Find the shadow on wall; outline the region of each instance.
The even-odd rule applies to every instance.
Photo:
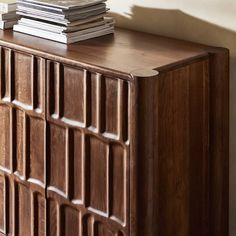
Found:
[[[231,31],[224,28],[194,17],[179,10],[172,10],[160,9],[146,8],[138,6],[133,6],[131,10],[131,14],[121,15],[114,13],[110,13],[117,20],[117,26],[155,34],[158,34],[167,36],[186,40],[214,46],[225,47],[230,49],[231,57],[231,67],[230,112],[230,120],[231,118],[230,127],[230,235],[236,235],[236,226],[235,222],[236,218],[236,201],[235,203],[236,195],[236,32]]]

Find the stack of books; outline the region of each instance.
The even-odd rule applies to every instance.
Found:
[[[32,35],[68,44],[92,38],[114,33],[114,20],[106,15],[108,10],[109,10],[106,5],[106,0],[30,0],[17,0],[17,13],[22,17],[14,27],[14,31],[16,31]]]
[[[17,16],[16,11],[16,0],[0,0],[0,29],[7,29],[12,28],[14,24],[16,24],[19,17]]]

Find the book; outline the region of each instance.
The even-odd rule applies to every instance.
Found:
[[[23,16],[18,22],[19,25],[22,25],[34,28],[43,29],[46,31],[48,31],[56,33],[68,33],[91,28],[101,26],[108,24],[109,24],[114,26],[115,22],[113,19],[114,18],[106,17],[102,18],[94,21],[82,24],[80,24],[73,26],[65,26],[57,25],[49,23],[36,20],[32,19],[24,18]]]
[[[20,32],[39,37],[52,40],[55,41],[68,44],[84,40],[88,39],[102,36],[114,33],[114,29],[113,25],[112,27],[103,28],[103,29],[87,33],[77,34],[69,36],[67,35],[60,34],[49,32],[44,30],[36,29],[31,28],[31,27],[19,25],[14,25],[14,31]]]
[[[8,20],[15,20],[19,18],[20,17],[16,14],[17,13],[13,11],[13,12],[4,13],[0,12],[0,19],[1,21]]]
[[[26,2],[35,3],[39,5],[43,5],[45,6],[57,8],[62,10],[70,10],[74,9],[87,7],[101,3],[106,2],[106,0],[69,0],[32,0],[17,0],[20,2]]]
[[[16,0],[0,0],[0,12],[6,13],[7,12],[16,11]]]
[[[48,15],[44,15],[46,16],[32,14],[21,12],[17,12],[19,15],[34,19],[38,19],[41,20],[55,23],[67,26],[70,26],[79,24],[81,22],[86,22],[93,21],[91,20],[102,18],[100,17],[105,16],[105,12],[100,13],[100,14],[98,13],[94,15],[88,17],[82,16],[81,15],[78,19],[71,21],[67,19],[61,19],[48,17]]]
[[[13,26],[18,22],[15,20],[13,21],[0,21],[0,29],[8,29],[13,28]]]
[[[95,10],[102,7],[102,6],[105,7],[106,5],[104,2],[94,5],[86,7],[75,9],[73,9],[69,11],[64,11],[64,13],[61,9],[47,6],[41,5],[36,4],[31,2],[26,2],[18,1],[17,4],[17,9],[20,10],[26,10],[24,9],[31,10],[36,10],[46,12],[53,13],[61,15],[66,15],[64,16],[70,15],[74,15],[93,10]]]
[[[97,6],[89,9],[80,9],[80,10],[73,13],[67,15],[49,12],[44,11],[35,9],[30,9],[26,7],[17,6],[17,13],[31,16],[34,15],[34,18],[41,17],[49,18],[62,21],[67,19],[68,21],[72,21],[80,19],[88,18],[88,17],[104,13],[108,10],[104,4],[100,4],[102,5],[95,5]]]
[[[106,0],[31,0],[17,0],[17,14],[22,17],[14,27],[14,31],[28,34],[47,39],[69,44],[70,43],[101,36],[114,33],[114,19],[106,17],[108,9],[106,5]]]

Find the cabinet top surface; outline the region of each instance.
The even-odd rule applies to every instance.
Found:
[[[206,55],[206,49],[204,46],[187,42],[149,34],[122,29],[117,28],[115,35],[110,35],[76,43],[75,44],[67,45],[15,32],[11,30],[0,31],[0,45],[9,47],[20,50],[32,51],[32,53],[42,56],[42,52],[46,58],[57,60],[59,58],[70,60],[88,65],[126,74],[132,74],[132,71],[143,69],[147,70],[156,69],[173,64],[200,57]]]

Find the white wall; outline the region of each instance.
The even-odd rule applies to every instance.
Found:
[[[214,46],[220,46],[229,48],[231,52],[231,93],[230,97],[231,103],[230,107],[231,111],[230,118],[231,119],[230,124],[230,236],[236,236],[236,148],[236,1],[234,0],[148,0],[128,0],[122,1],[112,0],[108,0],[109,5],[117,21],[117,25],[124,27],[152,33],[164,35],[207,44]]]

